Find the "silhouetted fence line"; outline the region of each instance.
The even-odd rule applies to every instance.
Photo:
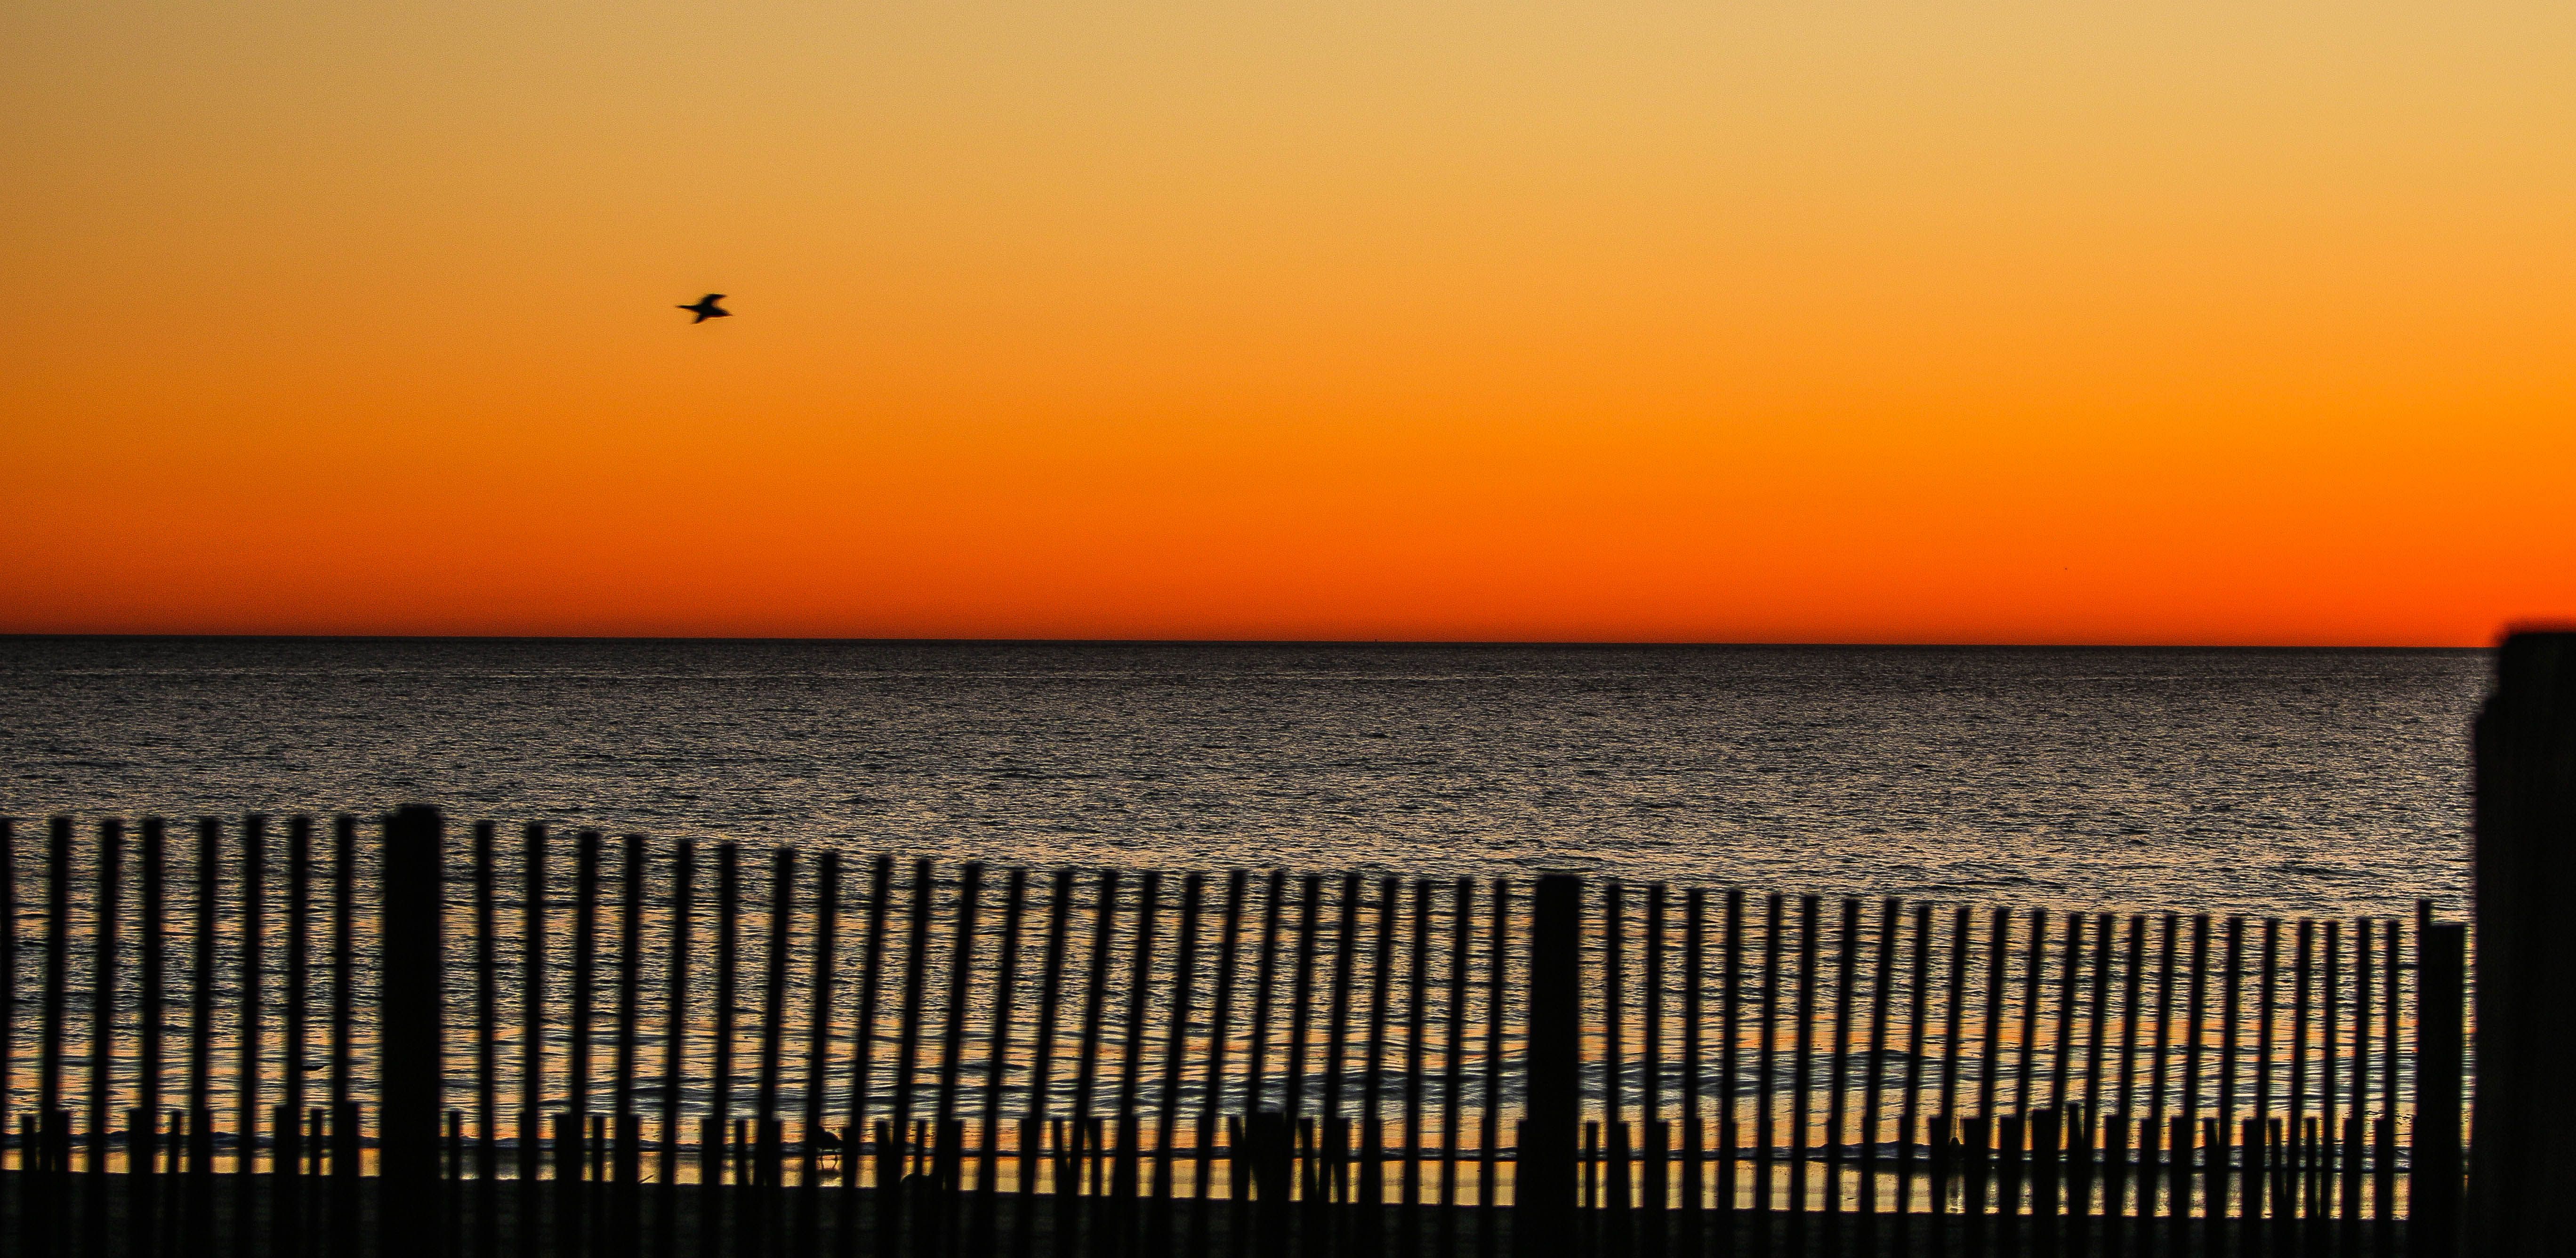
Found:
[[[1597,1252],[2443,1253],[2460,1191],[2463,929],[2430,919],[2279,920],[1807,896],[1589,879],[1421,879],[1366,872],[997,868],[478,824],[451,834],[431,809],[379,819],[0,823],[9,1022],[2,1054],[12,1216],[37,1240],[173,1253],[216,1235],[256,1252],[964,1252]]]

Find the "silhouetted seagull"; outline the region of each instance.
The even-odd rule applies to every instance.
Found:
[[[677,308],[693,312],[695,316],[692,324],[701,323],[711,318],[729,317],[733,312],[721,308],[717,303],[726,295],[711,293],[704,296],[698,303],[678,306]]]

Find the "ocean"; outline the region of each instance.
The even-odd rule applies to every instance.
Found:
[[[1633,881],[1986,901],[2058,909],[2402,917],[2424,896],[2452,916],[2465,911],[2470,721],[2491,669],[2482,651],[956,643],[675,640],[0,639],[0,812],[21,817],[374,811],[431,801],[460,817],[1058,867],[1350,869],[1444,876],[1579,870]]]

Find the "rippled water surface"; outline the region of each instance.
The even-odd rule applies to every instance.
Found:
[[[428,799],[461,814],[992,860],[1208,868],[1235,864],[1481,874],[1575,867],[1638,879],[2007,900],[2045,906],[2290,914],[2402,914],[2422,895],[2457,909],[2465,886],[2467,725],[2490,668],[2484,652],[897,644],[870,643],[0,639],[0,812],[128,815],[363,810]]]

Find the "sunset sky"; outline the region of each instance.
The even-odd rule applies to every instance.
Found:
[[[2576,4],[1905,2],[1304,3],[158,4],[16,0],[0,18],[0,493],[0,631],[1942,642],[2486,644],[2511,620],[2576,616]],[[675,306],[714,290],[739,316],[694,327]]]

